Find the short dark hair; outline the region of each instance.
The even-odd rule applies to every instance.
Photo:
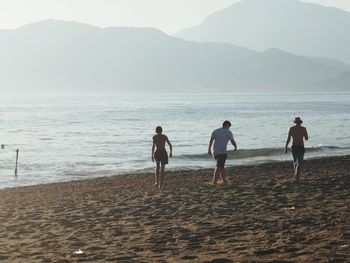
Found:
[[[222,126],[225,127],[223,126],[227,126],[231,127],[231,122],[227,120],[225,121],[224,121]]]
[[[157,126],[155,131],[157,132],[155,133],[162,133],[162,131],[163,131],[161,126]]]

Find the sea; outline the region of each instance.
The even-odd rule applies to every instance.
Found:
[[[209,138],[213,130],[220,127],[223,121],[228,120],[233,124],[231,128],[239,149],[234,153],[232,145],[228,145],[228,166],[247,165],[269,162],[291,160],[290,154],[285,154],[283,150],[289,127],[293,125],[294,117],[299,116],[304,120],[303,126],[308,129],[309,140],[306,144],[306,159],[320,157],[345,155],[350,154],[350,93],[324,94],[192,94],[175,94],[63,95],[9,95],[1,96],[0,109],[0,142],[3,146],[0,150],[0,188],[5,188],[76,180],[129,173],[139,173],[152,172],[154,168],[151,158],[152,137],[157,126],[162,126],[173,146],[173,157],[167,166],[167,170],[181,170],[213,168],[215,163],[212,157],[207,154]],[[15,175],[17,150],[18,148],[17,175]]]

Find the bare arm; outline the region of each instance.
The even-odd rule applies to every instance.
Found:
[[[237,145],[234,139],[232,139],[230,140],[232,145],[234,146],[234,150],[236,151],[237,149]]]
[[[154,162],[154,157],[155,145],[155,141],[153,137],[152,151],[151,156],[152,162]]]
[[[231,143],[234,147],[235,152],[237,149],[237,145],[234,139],[232,132],[230,130],[230,138],[229,139]]]
[[[305,127],[305,133],[304,137],[307,142],[309,138],[308,133]]]
[[[211,148],[212,150],[212,146],[214,139],[212,136],[209,142],[208,151],[209,156],[210,155],[212,155]]]
[[[289,129],[288,136],[286,142],[284,150],[286,154],[287,152],[288,146],[291,140],[291,132]]]
[[[172,158],[172,145],[167,137],[166,141],[169,146],[170,150],[169,155],[170,158]]]

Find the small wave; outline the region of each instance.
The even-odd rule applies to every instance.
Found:
[[[232,150],[228,151],[228,159],[243,159],[259,157],[269,157],[283,155],[284,151],[283,147],[279,148],[269,148],[247,149],[240,149],[236,151]],[[315,147],[307,147],[305,152],[317,153],[321,153],[327,151],[333,151],[350,149],[349,147],[328,146],[320,145]],[[187,154],[175,157],[181,159],[196,160],[211,159],[212,157],[207,154],[201,153],[203,154]]]
[[[349,150],[350,148],[350,147],[345,147],[333,146],[317,145],[319,146],[311,147],[306,148],[306,151],[309,152],[317,152],[332,151],[345,150]]]
[[[24,129],[13,129],[15,130],[10,130],[9,133],[22,133],[27,131]]]
[[[41,138],[38,140],[45,141],[51,141],[54,139],[52,138]]]

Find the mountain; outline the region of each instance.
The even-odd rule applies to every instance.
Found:
[[[350,63],[350,13],[339,9],[293,0],[243,0],[233,4],[227,8],[213,14],[206,18],[201,25],[180,31],[175,36],[192,41],[229,43],[260,51],[274,47],[295,54],[316,57],[328,57]]]
[[[319,88],[313,84],[341,76],[350,70],[350,66],[344,63],[329,59],[298,56],[276,49],[269,49],[262,52],[258,52],[229,44],[192,42],[169,36],[156,29],[148,28],[132,28],[122,27],[100,28],[80,23],[51,20],[47,20],[12,30],[0,30],[0,92],[24,92],[28,93],[43,92],[82,92],[86,93],[105,92],[109,93],[122,92],[160,92],[165,93],[174,92],[258,92],[273,91],[280,92],[303,91],[314,91]],[[330,90],[337,90],[334,85]]]
[[[320,90],[327,91],[332,90],[333,87],[336,87],[337,91],[340,91],[349,92],[350,88],[350,70],[349,72],[345,72],[339,76],[334,78],[326,79],[314,84],[314,87],[318,87],[316,88]]]

